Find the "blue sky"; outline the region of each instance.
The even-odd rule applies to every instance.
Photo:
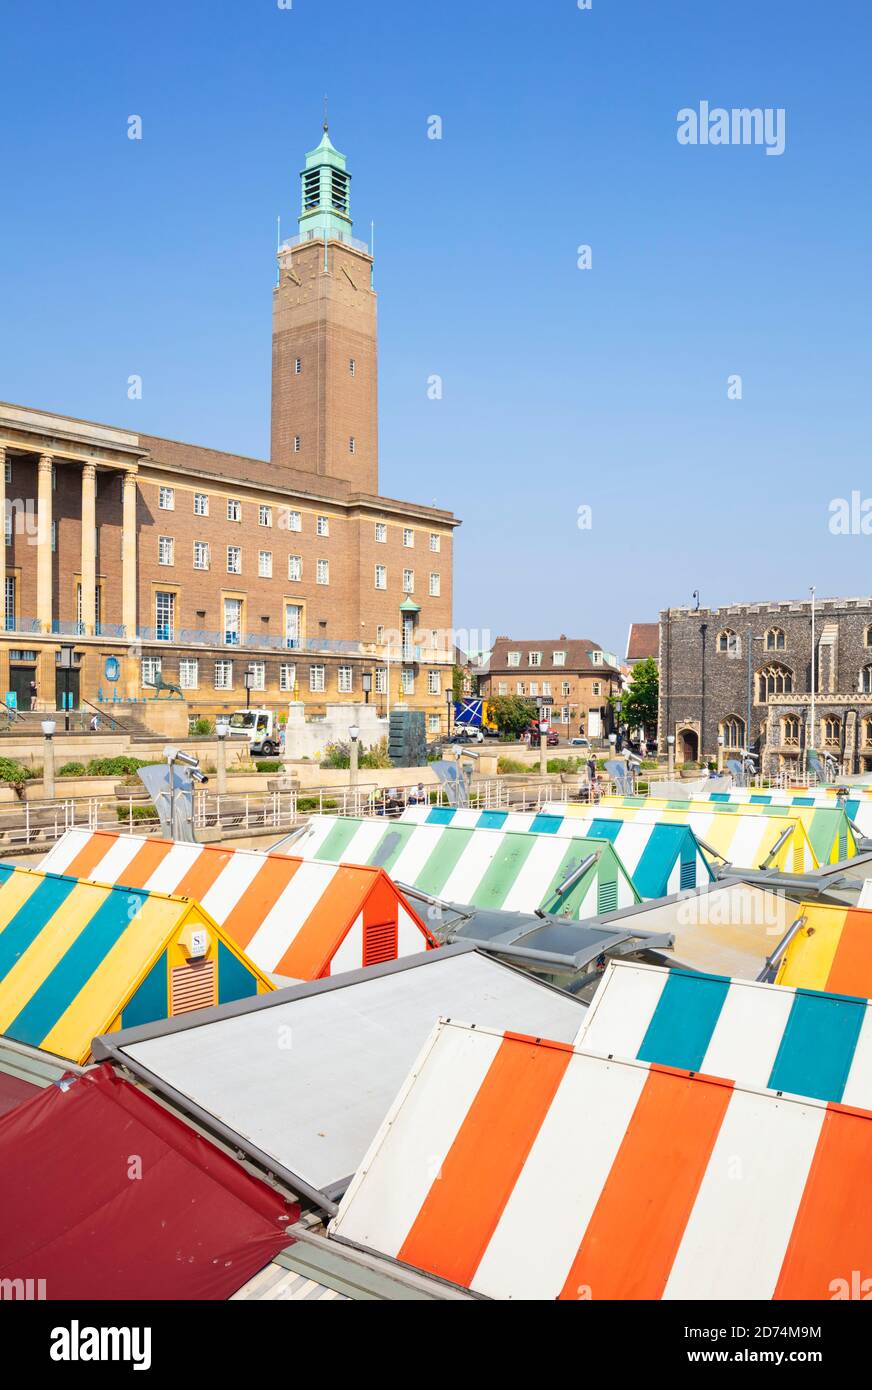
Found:
[[[355,0],[229,0],[44,2],[6,9],[1,22],[0,143],[4,192],[0,231],[0,398],[265,457],[269,438],[270,320],[276,214],[293,232],[302,155],[318,141],[323,93],[329,93],[331,137],[349,158],[356,233],[366,239],[375,220],[380,322],[381,487],[388,494],[450,507],[463,519],[456,550],[455,624],[518,636],[585,635],[622,651],[629,620],[650,620],[699,589],[706,604],[752,599],[869,592],[868,536],[829,534],[831,499],[870,495],[870,217],[868,73],[872,20],[857,0],[738,0],[717,6],[697,0],[595,0],[585,12],[572,0],[447,0],[431,5]],[[699,105],[784,107],[787,149],[777,158],[754,146],[680,146],[675,114]],[[143,116],[143,141],[126,139],[128,115]],[[143,401],[127,401],[129,374],[143,376]],[[428,115],[444,120],[442,141],[427,140]],[[427,399],[429,375],[444,378],[443,400]],[[592,246],[592,269],[576,268],[578,245]],[[727,399],[729,375],[742,375],[742,400]],[[578,529],[578,507],[592,507],[592,529]]]

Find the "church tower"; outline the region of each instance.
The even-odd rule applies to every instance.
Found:
[[[326,120],[320,145],[308,154],[301,174],[302,200],[298,235],[282,243],[278,251],[278,281],[273,294],[271,462],[318,475],[347,480],[356,490],[376,495],[378,488],[376,295],[372,287],[373,260],[367,245],[351,237],[350,180],[345,157],[331,144]]]

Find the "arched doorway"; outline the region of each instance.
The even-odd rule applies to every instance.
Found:
[[[698,760],[699,750],[699,738],[697,732],[691,729],[684,729],[679,731],[678,738],[678,762],[683,763],[694,762]]]

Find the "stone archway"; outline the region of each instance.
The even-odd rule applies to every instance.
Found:
[[[681,764],[698,761],[699,755],[699,734],[694,728],[683,728],[678,730],[676,743],[677,761]]]

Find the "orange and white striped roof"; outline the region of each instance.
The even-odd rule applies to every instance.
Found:
[[[872,1112],[737,1085],[722,1079],[661,1066],[592,1055],[570,1045],[443,1020],[431,1035],[343,1199],[329,1233],[495,1299],[831,1299],[835,1280],[872,1267],[872,1206],[865,1200],[872,1157]]]
[[[68,831],[49,852],[40,868],[97,882],[140,888],[196,899],[262,971],[295,979],[316,979],[430,949],[438,944],[385,872],[375,867],[305,861],[297,857],[84,829]]]

